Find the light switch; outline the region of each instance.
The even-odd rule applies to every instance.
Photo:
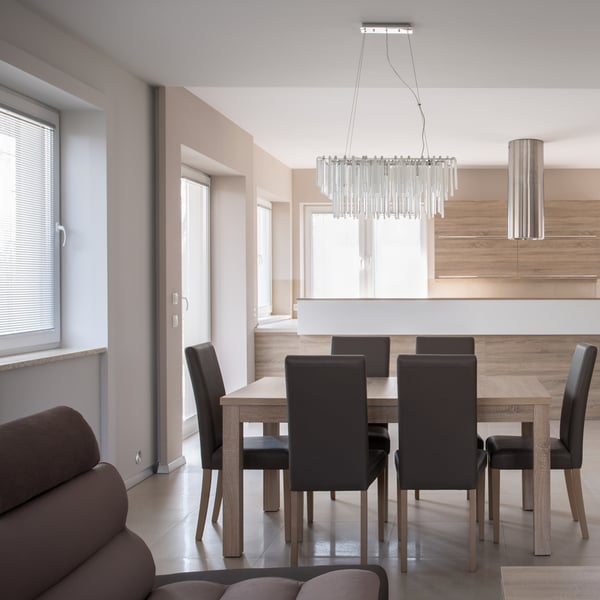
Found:
[[[179,301],[179,295],[177,292],[173,292],[172,295],[172,305],[178,305]]]
[[[178,327],[178,323],[179,319],[178,320],[178,315],[172,315],[172,326],[173,328],[177,328]]]

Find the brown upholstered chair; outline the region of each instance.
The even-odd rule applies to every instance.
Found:
[[[386,600],[388,596],[386,573],[381,567],[374,566],[244,569],[180,573],[155,577],[155,566],[151,553],[143,540],[126,527],[128,503],[124,483],[113,465],[98,462],[99,452],[93,432],[79,413],[68,407],[58,407],[0,426],[0,597],[13,600],[206,600],[241,598],[248,600],[306,597],[313,600],[335,596],[354,599]]]
[[[390,347],[390,338],[386,336],[344,336],[334,335],[331,339],[331,355],[362,355],[366,357],[366,377],[389,377]],[[369,448],[383,450],[388,454],[390,453],[390,437],[387,423],[369,423],[368,434]],[[387,484],[388,480],[386,463],[385,483],[385,501],[386,501],[384,518],[387,522],[387,501],[388,497]],[[335,492],[331,491],[331,498],[335,500]]]
[[[475,354],[475,341],[473,336],[416,336],[416,354]],[[483,449],[485,444],[483,439],[477,434],[477,440],[478,448]],[[419,490],[415,490],[415,499],[419,500],[420,497]]]
[[[383,450],[369,449],[367,429],[367,406],[365,360],[364,356],[287,356],[285,362],[286,388],[288,407],[290,486],[292,497],[292,533],[291,566],[297,565],[299,531],[302,521],[302,491],[361,490],[361,564],[367,564],[367,489],[374,480],[378,478],[378,538],[383,542],[383,476],[387,455]],[[340,411],[341,402],[345,408]]]
[[[578,344],[575,349],[564,391],[560,423],[560,438],[550,438],[550,469],[563,469],[573,520],[579,521],[582,537],[586,540],[589,536],[582,492],[580,471],[583,459],[583,436],[588,395],[597,354],[597,347],[586,344]],[[500,469],[531,470],[533,466],[532,438],[522,436],[497,436],[487,437],[486,446],[489,456],[490,502],[493,524],[494,544],[499,542]]]
[[[208,507],[213,470],[218,470],[218,477],[212,516],[212,522],[217,522],[222,496],[222,409],[219,399],[226,394],[216,353],[213,344],[209,342],[186,348],[185,353],[196,402],[200,439],[201,456],[203,471],[202,487],[196,537],[199,542],[202,538]],[[243,468],[254,470],[284,470],[284,495],[289,488],[287,479],[288,457],[287,436],[250,436],[243,439]],[[289,515],[285,514],[286,540],[289,539]]]
[[[476,512],[479,512],[479,537],[483,540],[483,499],[486,452],[477,448],[476,436],[477,416],[477,364],[475,355],[399,355],[397,359],[399,448],[395,455],[395,463],[397,472],[399,540],[401,545],[401,572],[407,572],[407,489],[464,489],[470,491],[469,543],[470,552],[469,570],[476,571]]]

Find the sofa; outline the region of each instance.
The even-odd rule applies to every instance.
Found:
[[[358,600],[387,600],[388,591],[385,571],[378,566],[337,566],[209,571],[156,576],[153,558],[144,541],[126,527],[128,501],[123,479],[111,464],[99,462],[99,448],[93,432],[79,412],[63,406],[0,425],[0,597],[12,600],[39,598],[46,600],[229,600],[262,598],[293,600],[331,599]]]

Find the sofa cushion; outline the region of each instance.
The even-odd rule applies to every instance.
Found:
[[[262,577],[246,580],[228,585],[207,581],[188,581],[173,583],[157,588],[147,600],[261,600],[265,599],[290,600],[360,600],[367,598],[377,598],[379,587],[379,577],[371,571],[352,569],[344,569],[323,574],[305,582],[279,577]]]
[[[97,442],[93,432],[81,414],[67,407],[61,406],[10,422],[2,425],[0,431],[0,513],[1,514],[91,469],[99,460],[99,452]]]

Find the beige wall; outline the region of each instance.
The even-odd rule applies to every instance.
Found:
[[[181,292],[181,247],[179,183],[183,146],[187,157],[193,157],[193,165],[211,177],[212,322],[213,342],[220,358],[226,390],[234,389],[254,379],[254,328],[257,322],[256,293],[256,198],[259,191],[269,199],[283,201],[291,198],[291,171],[261,149],[256,148],[250,135],[201,100],[182,88],[158,88],[158,191],[159,215],[157,223],[159,255],[158,275],[159,349],[159,411],[161,428],[159,434],[159,458],[161,470],[168,471],[179,464],[181,457],[181,375],[183,367],[181,357],[181,328],[172,326],[173,315],[181,319],[181,304],[173,305],[170,300],[173,292]]]

